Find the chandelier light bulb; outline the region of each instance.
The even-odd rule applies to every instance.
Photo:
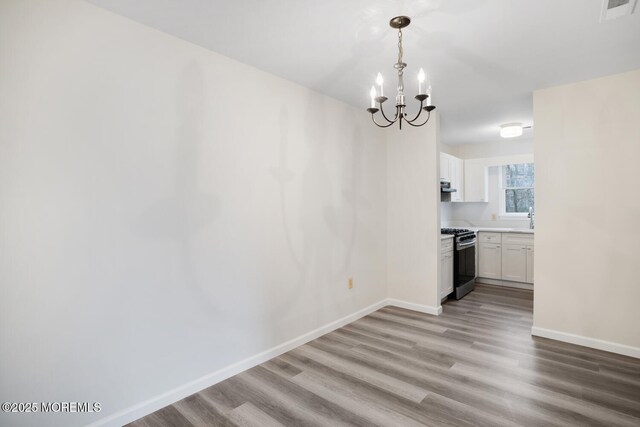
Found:
[[[377,85],[379,86],[380,92],[380,96],[383,96],[383,83],[384,81],[382,76],[380,72],[377,74],[376,81]]]
[[[425,82],[426,76],[424,71],[423,68],[420,68],[418,75],[418,79],[419,85],[418,90],[418,94],[423,94],[423,83]]]
[[[375,108],[375,107],[376,90],[374,86],[372,86],[370,91],[371,103],[371,108]]]

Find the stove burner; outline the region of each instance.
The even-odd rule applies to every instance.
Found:
[[[457,234],[468,233],[472,231],[468,229],[456,228],[441,228],[441,234],[447,234],[447,235],[451,234],[455,235]]]

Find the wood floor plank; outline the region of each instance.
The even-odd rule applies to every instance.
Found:
[[[492,427],[509,426],[518,426],[517,423],[498,416],[488,414],[473,407],[455,400],[436,394],[429,394],[421,403],[421,408],[428,412],[433,416],[438,418],[438,424],[442,426],[467,426],[471,427],[476,426]]]
[[[196,427],[186,418],[172,405],[170,405],[159,410],[145,417],[130,424],[133,427]]]
[[[328,378],[346,390],[350,390],[358,395],[379,406],[392,410],[397,413],[408,417],[418,422],[423,425],[433,426],[437,426],[437,420],[430,416],[430,414],[420,409],[419,404],[389,391],[385,388],[380,387],[350,375],[350,374],[338,371],[300,355],[296,355],[290,352],[280,357],[304,370],[304,372],[312,372],[324,377]]]
[[[384,320],[387,320],[398,323],[399,322],[405,325],[410,325],[422,329],[430,331],[441,334],[447,330],[447,327],[441,326],[431,323],[416,320],[400,319],[396,316],[392,314],[388,314],[379,312],[376,312],[371,314],[368,318],[372,318]]]
[[[559,364],[564,364],[573,367],[577,367],[596,372],[600,371],[600,365],[594,362],[587,361],[562,354],[536,349],[529,346],[522,346],[504,341],[496,340],[489,340],[480,338],[472,346],[472,348],[485,351],[519,360],[527,360],[538,359],[545,360]]]
[[[616,366],[623,366],[629,369],[634,369],[637,373],[640,367],[639,359],[623,355],[603,351],[587,347],[575,345],[563,342],[540,337],[532,337],[537,346],[566,354],[571,354],[577,357],[583,357],[589,360],[595,360],[604,363],[610,363]]]
[[[194,394],[174,404],[173,407],[179,411],[189,422],[195,426],[214,425],[224,427],[235,427],[236,423],[233,422],[201,396],[198,394]]]
[[[487,382],[478,381],[440,367],[407,357],[397,356],[392,357],[378,350],[363,347],[354,349],[354,353],[361,353],[367,356],[369,360],[374,359],[387,375],[393,375],[404,381],[409,382],[428,390],[430,395],[435,394],[464,404],[475,408],[479,415],[483,414],[509,419],[513,419],[513,414],[509,409],[508,394],[501,389]],[[364,364],[369,363],[366,357],[359,360]],[[395,364],[388,361],[395,360]]]
[[[397,307],[385,307],[357,321],[131,423],[133,427],[221,426],[446,426],[640,426],[640,360],[530,335],[532,319],[533,295],[532,291],[477,284],[476,290],[461,300],[446,301],[442,316],[433,316]]]
[[[264,387],[260,387],[259,382],[248,376],[245,372],[225,381],[225,387],[234,389],[225,391],[229,394],[235,392],[240,396],[244,396],[245,402],[250,402],[270,417],[282,424],[287,426],[298,425],[302,426],[319,425],[320,421],[317,416],[309,411],[305,411],[296,401],[285,395],[273,393],[269,390],[265,390]]]
[[[559,364],[549,360],[532,358],[534,359],[520,360],[519,367],[548,375],[553,375],[564,380],[581,385],[581,386],[596,389],[606,389],[608,392],[622,397],[627,396],[640,402],[640,385],[631,383],[577,367],[569,366],[565,364]]]
[[[512,398],[537,403],[540,410],[545,410],[551,413],[560,420],[577,425],[637,426],[639,420],[608,408],[597,407],[581,399],[564,394],[543,389],[539,387],[524,383],[513,377],[497,375],[494,371],[490,373],[460,364],[456,364],[450,370],[467,375],[471,378],[477,378],[502,388],[511,394]]]
[[[306,345],[292,351],[295,353],[299,353],[309,358],[339,371],[348,372],[354,376],[377,386],[385,388],[395,394],[416,402],[420,402],[427,394],[426,390],[383,373],[378,369],[368,366],[364,366],[356,362],[342,359],[333,354],[313,347]]]
[[[333,333],[350,338],[356,342],[356,345],[362,343],[369,343],[372,345],[392,346],[399,349],[409,349],[416,345],[416,342],[408,339],[397,337],[390,338],[390,334],[380,330],[374,330],[358,325],[350,324]]]
[[[228,416],[234,423],[240,427],[283,427],[283,424],[282,424],[270,417],[250,402],[246,402],[229,413]]]
[[[507,405],[507,395],[500,389],[487,382],[476,381],[457,374],[449,372],[441,367],[397,355],[393,357],[378,351],[361,353],[368,357],[359,357],[360,349],[356,348],[352,357],[343,353],[337,348],[332,351],[343,358],[350,358],[354,362],[359,363],[365,366],[375,367],[386,375],[394,377],[405,382],[417,385],[429,391],[475,407],[478,412],[486,411],[496,416],[510,416]]]
[[[340,383],[332,381],[330,378],[306,371],[292,378],[293,382],[303,387],[313,393],[337,404],[342,405],[349,410],[367,420],[373,425],[384,425],[421,426],[423,424],[409,417],[383,406],[377,405],[366,397],[361,395],[349,388],[345,387]]]
[[[209,402],[209,404],[220,411],[225,413],[241,405],[246,402],[246,397],[242,395],[234,385],[235,377],[229,379],[203,390],[198,393],[201,397]]]
[[[262,364],[261,366],[285,378],[291,378],[297,375],[302,372],[301,370],[279,358],[274,358]]]
[[[327,400],[308,391],[294,383],[281,378],[261,366],[258,366],[242,374],[247,381],[250,381],[252,387],[261,391],[283,402],[288,403],[289,407],[305,408],[305,417],[311,424],[320,425],[349,426],[359,426],[364,427],[368,425],[367,421],[361,417]]]

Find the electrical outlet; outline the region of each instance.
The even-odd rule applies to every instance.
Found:
[[[497,215],[496,213],[492,213],[491,216],[491,220],[495,221],[496,219],[497,221]]]
[[[348,280],[348,289],[352,289],[353,287],[353,278],[350,277]]]

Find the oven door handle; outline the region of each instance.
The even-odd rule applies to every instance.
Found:
[[[476,239],[473,239],[473,240],[467,243],[462,244],[458,244],[456,249],[459,250],[472,246],[475,246],[476,242]]]

